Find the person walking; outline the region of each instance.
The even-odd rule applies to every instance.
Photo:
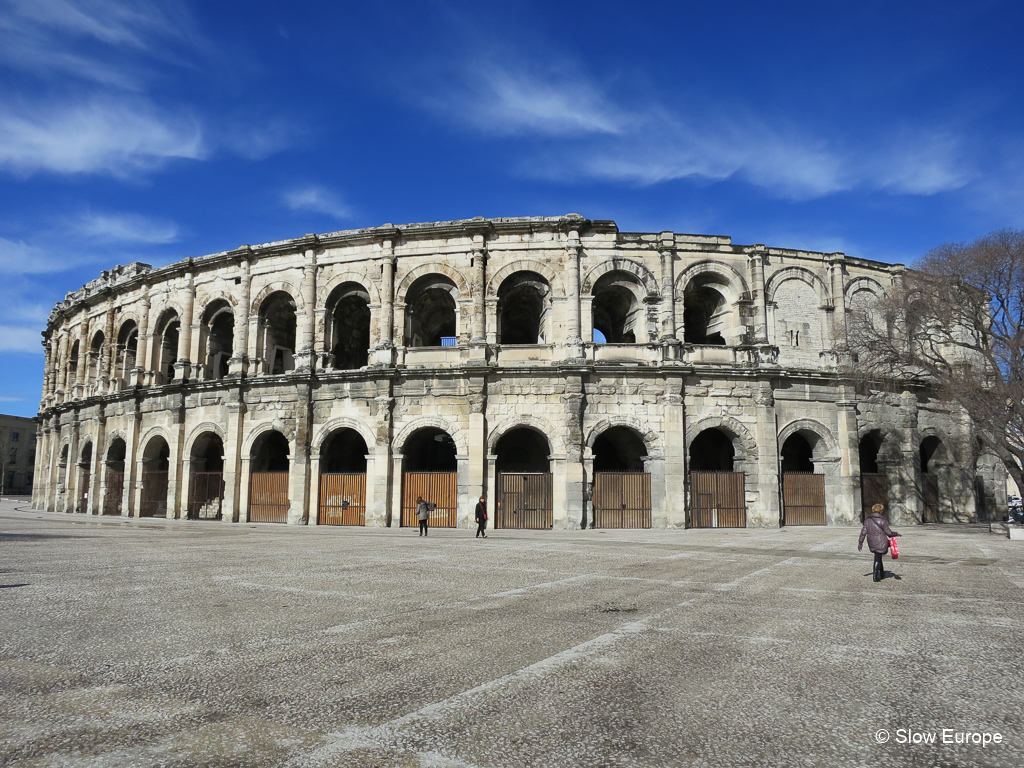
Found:
[[[858,545],[858,551],[862,551],[864,541],[867,537],[869,549],[874,554],[873,581],[878,582],[884,578],[883,556],[889,552],[889,537],[900,537],[899,533],[891,530],[885,513],[885,506],[879,503],[872,506],[871,513],[863,523]]]
[[[481,496],[475,508],[475,517],[477,524],[477,528],[476,537],[488,538],[485,532],[487,520],[486,501],[486,496]]]
[[[428,535],[430,511],[430,506],[422,497],[418,497],[416,510],[419,523],[419,535],[424,536]]]

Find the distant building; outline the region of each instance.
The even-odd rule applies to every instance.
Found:
[[[32,493],[34,468],[36,453],[36,427],[34,419],[0,414],[0,493],[12,495],[28,495]]]

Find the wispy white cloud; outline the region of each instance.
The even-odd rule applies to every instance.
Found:
[[[0,402],[19,402],[23,401],[23,398],[6,396],[0,396]]]
[[[309,186],[290,190],[283,195],[283,200],[289,209],[296,211],[308,211],[323,214],[336,219],[346,219],[352,216],[352,209],[334,193],[322,187],[316,186]]]
[[[121,176],[158,167],[172,159],[202,159],[206,154],[200,128],[196,120],[161,114],[145,102],[122,99],[95,99],[88,102],[76,104],[53,104],[37,108],[24,106],[16,111],[10,104],[0,108],[0,166],[23,175],[42,170],[62,173],[104,173]]]
[[[5,325],[0,325],[0,352],[26,352],[38,354],[43,354],[41,343],[40,328],[29,328]]]
[[[71,222],[70,229],[76,234],[100,243],[122,243],[165,244],[175,242],[179,239],[179,228],[174,222],[136,214],[118,213],[88,213]]]

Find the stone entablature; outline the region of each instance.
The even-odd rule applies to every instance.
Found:
[[[494,499],[496,474],[509,461],[501,452],[544,453],[554,486],[554,525],[573,527],[593,523],[592,484],[608,450],[651,474],[651,524],[686,526],[693,441],[708,429],[725,436],[731,446],[730,468],[746,473],[747,525],[779,525],[783,441],[797,433],[808,436],[804,465],[825,476],[828,522],[852,523],[859,519],[863,441],[878,438],[870,457],[902,498],[893,500],[894,518],[919,519],[924,503],[917,460],[924,421],[943,447],[944,518],[976,515],[958,504],[972,498],[975,468],[970,426],[961,414],[909,385],[896,404],[886,395],[859,396],[837,375],[847,312],[886,291],[904,268],[845,256],[735,244],[726,236],[620,233],[614,223],[572,216],[480,219],[351,230],[239,248],[154,269],[139,263],[113,269],[56,305],[44,334],[46,357],[35,502],[47,508],[100,512],[109,494],[108,468],[123,465],[122,515],[160,507],[144,477],[166,483],[166,514],[184,516],[199,466],[223,463],[223,519],[247,519],[252,466],[269,467],[265,443],[272,432],[287,455],[289,522],[317,520],[321,452],[338,429],[360,437],[365,448],[366,524],[385,525],[399,520],[403,471],[414,461],[402,453],[428,429],[451,443],[458,474],[458,520],[469,523],[472,499],[486,491]],[[499,449],[503,435],[525,429],[543,437],[544,450],[527,442]],[[208,443],[221,442],[221,458],[212,460]],[[611,429],[617,449],[599,438]]]

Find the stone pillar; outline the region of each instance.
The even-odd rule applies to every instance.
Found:
[[[121,509],[121,517],[138,516],[138,500],[141,489],[141,478],[139,474],[138,458],[139,442],[141,427],[141,413],[139,409],[139,404],[136,400],[133,410],[128,414],[128,428],[126,432],[125,473],[123,485],[123,495]]]
[[[70,334],[66,333],[58,339],[58,353],[55,365],[59,366],[56,372],[57,376],[55,398],[56,402],[63,402],[68,391],[69,381],[69,358],[71,347]]]
[[[49,510],[48,497],[51,491],[51,473],[48,469],[54,465],[53,452],[52,428],[48,419],[41,419],[38,424],[37,432],[40,434],[34,469],[34,475],[37,479],[33,486],[32,503],[32,509]]]
[[[309,506],[306,513],[307,524],[313,526],[319,525],[319,516],[321,481],[320,453],[319,452],[309,457],[310,473],[309,471],[310,480],[308,496],[309,498]],[[367,465],[367,476],[369,476],[370,463],[368,460]],[[367,498],[364,498],[364,504],[368,503]]]
[[[391,490],[386,522],[387,527],[400,528],[402,523],[403,464],[404,454],[395,451],[392,455],[392,479]]]
[[[765,528],[779,528],[781,523],[778,435],[774,394],[770,380],[762,380],[754,383],[754,399],[757,419],[755,433],[755,441],[758,453],[757,459],[758,481],[758,505],[753,511],[748,508],[747,523],[748,527]]]
[[[43,343],[44,349],[44,375],[42,392],[39,409],[41,411],[49,407],[52,403],[53,372],[52,368],[53,362],[52,343],[50,338],[46,338]]]
[[[299,318],[299,329],[298,352],[295,357],[296,370],[313,370],[315,363],[315,351],[314,338],[315,334],[316,282],[317,255],[315,245],[315,236],[309,234],[306,240],[312,239],[312,244],[304,252],[303,278],[301,288],[302,312]]]
[[[393,361],[393,353],[394,341],[393,331],[395,323],[394,312],[394,286],[395,258],[392,240],[386,240],[382,242],[381,265],[381,280],[380,284],[381,306],[378,319],[379,339],[373,355],[373,363],[379,365],[391,365]]]
[[[179,320],[179,328],[178,347],[176,352],[175,373],[175,380],[179,383],[189,380],[192,374],[191,353],[195,291],[194,284],[194,274],[190,268],[186,276],[186,285],[183,291],[182,302],[183,313]]]
[[[233,352],[229,364],[229,375],[236,377],[245,377],[249,368],[248,344],[251,280],[249,256],[251,252],[242,254],[239,266],[240,296],[233,327]]]
[[[142,293],[142,308],[140,314],[140,319],[135,360],[136,366],[131,373],[131,386],[144,386],[146,382],[146,376],[149,367],[148,363],[149,355],[150,298],[147,285],[142,285],[141,289]]]
[[[660,253],[661,261],[661,283],[660,322],[660,339],[664,342],[670,342],[677,341],[676,328],[676,318],[674,288],[675,281],[674,272],[674,263],[676,255],[675,246],[675,237],[673,232],[666,231],[661,233]]]
[[[903,490],[897,501],[902,505],[898,516],[890,517],[893,524],[918,524],[922,521],[923,499],[922,482],[920,468],[920,446],[917,399],[912,391],[907,390],[901,393],[900,404],[896,433],[904,438],[900,447],[902,458],[895,470],[899,476]],[[890,504],[896,513],[897,505],[890,494]]]
[[[489,528],[494,528],[497,518],[497,476],[496,469],[497,455],[488,453],[486,456],[486,490]]]
[[[838,439],[840,455],[839,470],[839,480],[840,496],[833,500],[826,499],[826,507],[829,525],[855,525],[861,520],[861,492],[859,446],[859,435],[856,398],[852,385],[839,385],[839,397],[836,402],[838,427]]]
[[[167,519],[178,519],[186,516],[183,512],[187,507],[187,488],[188,478],[184,453],[185,433],[186,395],[182,392],[179,401],[173,411],[174,424],[175,428],[167,430],[171,433],[171,440],[168,445],[169,453],[167,511]]]
[[[764,265],[768,255],[767,249],[763,245],[757,244],[748,254],[748,267],[751,296],[753,303],[753,315],[750,319],[751,330],[750,337],[750,344],[768,344],[768,327],[765,288]]]
[[[468,525],[472,528],[473,520],[472,510],[481,495],[486,495],[485,485],[486,477],[487,434],[485,413],[486,409],[486,380],[482,377],[472,377],[469,382],[469,393],[467,397],[469,404],[468,457],[467,490],[468,508],[466,512]]]
[[[367,525],[377,527],[398,525],[393,516],[392,496],[395,487],[401,488],[401,459],[399,455],[396,473],[392,474],[393,464],[391,453],[393,400],[390,395],[390,381],[385,379],[377,382],[377,395],[370,405],[375,419],[375,441],[371,450],[374,457],[371,474],[371,464],[367,465]],[[371,502],[370,485],[373,489]]]
[[[113,384],[114,380],[113,368],[116,363],[116,338],[114,338],[114,326],[115,316],[113,294],[108,298],[108,305],[104,333],[104,343],[101,349],[101,357],[99,368],[98,392],[105,394],[114,390]]]
[[[829,285],[833,309],[832,316],[831,338],[834,347],[844,345],[846,341],[846,329],[845,274],[845,254],[837,252],[830,255],[827,262],[829,273]]]
[[[224,498],[222,504],[222,522],[230,523],[239,520],[241,492],[242,486],[248,482],[248,475],[241,470],[241,448],[244,437],[243,423],[246,410],[241,391],[230,394],[233,400],[227,403],[227,425],[224,444]]]
[[[486,347],[487,338],[486,329],[487,308],[486,295],[486,264],[488,256],[482,234],[476,234],[474,238],[474,244],[472,253],[473,273],[473,294],[472,331],[470,359],[474,361],[485,361],[487,356]]]
[[[567,264],[567,295],[568,309],[567,322],[566,357],[570,359],[581,359],[584,355],[583,339],[581,338],[580,285],[580,262],[582,247],[578,231],[574,229],[568,232],[565,256]]]
[[[655,503],[655,478],[652,471],[652,526],[676,528],[685,528],[687,524],[686,511],[688,507],[686,473],[686,455],[685,406],[683,394],[684,384],[682,377],[666,377],[663,399],[664,419],[664,444],[663,481],[664,489],[662,494],[663,504],[660,508]]]
[[[594,464],[594,455],[590,447],[585,447],[582,453],[583,474],[585,479],[583,505],[583,518],[581,524],[583,529],[591,528],[592,529],[596,527],[595,522],[593,499],[593,495],[595,483]]]
[[[586,478],[584,467],[582,463],[583,439],[582,423],[585,400],[582,373],[571,372],[566,375],[565,393],[561,398],[564,406],[566,430],[565,435],[565,492],[566,528],[576,529],[581,526],[584,514],[584,501]]]
[[[76,512],[78,500],[76,495],[79,457],[78,453],[79,447],[79,441],[80,425],[78,413],[74,412],[72,416],[70,440],[67,467],[66,465],[64,512]]]
[[[296,383],[295,416],[295,437],[289,464],[289,493],[290,507],[288,517],[288,524],[304,524],[308,523],[310,471],[309,459],[311,438],[311,410],[310,403],[312,394],[310,382]]]
[[[90,324],[88,316],[83,316],[79,329],[79,351],[76,375],[73,389],[74,399],[78,400],[84,397],[88,379],[90,354],[89,335]]]
[[[243,453],[240,458],[240,468],[239,473],[240,477],[238,499],[238,522],[243,523],[248,523],[249,500],[251,485],[251,459],[249,455]]]
[[[98,515],[102,513],[102,504],[104,496],[103,490],[105,482],[104,471],[105,463],[103,459],[105,452],[105,437],[107,417],[101,405],[97,420],[97,427],[92,456],[92,465],[90,469],[90,484],[88,501],[87,514]]]

